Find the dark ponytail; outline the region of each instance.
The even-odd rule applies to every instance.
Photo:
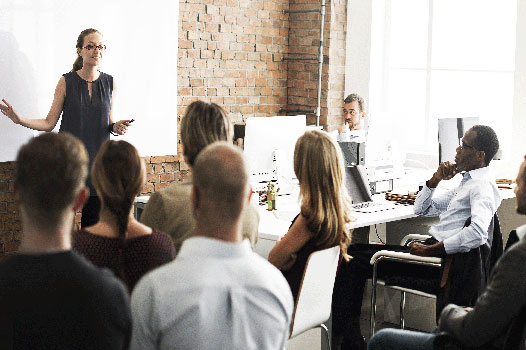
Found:
[[[89,28],[84,30],[79,34],[76,45],[77,51],[77,57],[74,62],[72,68],[72,72],[80,70],[83,66],[83,60],[79,53],[79,49],[81,49],[84,45],[84,38],[88,35],[94,33],[98,33],[102,35],[98,30],[91,28]]]
[[[126,268],[127,264],[126,259],[127,233],[129,221],[129,217],[135,197],[139,194],[144,184],[144,164],[137,151],[134,146],[125,141],[117,141],[109,140],[103,144],[94,161],[92,169],[92,181],[101,199],[102,209],[108,211],[115,219],[117,223],[118,234],[120,241],[120,248],[118,254],[114,258],[114,270],[119,277],[126,283],[129,281],[126,275]]]
[[[79,55],[74,62],[72,68],[71,72],[75,72],[79,70],[83,67],[83,60],[81,56]]]

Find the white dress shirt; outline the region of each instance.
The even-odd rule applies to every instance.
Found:
[[[361,143],[366,142],[366,135],[365,130],[350,130],[346,127],[342,133],[338,133],[338,131],[336,131],[336,140],[340,142],[352,142]]]
[[[526,235],[526,225],[522,225],[516,229],[517,237],[518,235],[519,240],[522,240]]]
[[[283,349],[288,337],[293,308],[293,301],[289,285],[279,270],[251,250],[248,240],[238,243],[231,243],[204,237],[191,237],[184,241],[176,259],[146,275],[134,289],[132,297],[133,331],[130,349],[179,349],[184,350],[197,349],[201,350],[212,349]]]
[[[441,195],[433,196],[435,190],[424,186],[416,198],[414,208],[415,214],[423,216],[440,216],[440,222],[430,227],[429,233],[436,239],[444,242],[444,246],[447,253],[465,252],[485,244],[488,239],[488,229],[495,213],[502,202],[493,175],[488,166],[464,173],[462,181],[458,187]],[[465,221],[471,217],[471,224],[464,228]]]

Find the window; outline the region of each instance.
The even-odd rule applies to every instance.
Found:
[[[491,125],[500,137],[502,149],[509,149],[511,145],[514,86],[517,0],[374,0],[372,8],[371,48],[371,77],[369,89],[369,112],[371,116],[370,125],[382,125],[405,152],[424,151],[437,153],[437,119],[452,117],[478,117],[481,124]]]

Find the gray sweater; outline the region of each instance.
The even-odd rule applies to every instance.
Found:
[[[521,239],[504,254],[494,267],[487,286],[477,300],[475,307],[471,310],[467,310],[462,307],[451,304],[445,307],[440,316],[440,330],[450,333],[465,346],[476,347],[488,344],[497,348],[501,348],[507,331],[511,322],[526,304],[526,239]]]

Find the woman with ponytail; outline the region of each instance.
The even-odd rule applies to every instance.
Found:
[[[50,110],[45,118],[31,119],[21,117],[11,105],[4,98],[0,104],[0,111],[15,123],[34,130],[43,131],[53,131],[62,113],[62,119],[59,132],[68,132],[79,138],[87,148],[91,165],[102,143],[109,139],[110,133],[117,135],[125,135],[130,120],[120,120],[115,122],[112,114],[113,98],[115,91],[115,84],[112,76],[100,71],[100,64],[106,47],[101,33],[97,29],[90,28],[82,31],[78,37],[76,45],[76,53],[77,57],[70,72],[63,75],[59,80],[55,90],[54,97]],[[94,225],[98,220],[98,214],[100,207],[100,202],[88,176],[87,184],[91,191],[90,196],[82,211],[82,227]]]
[[[107,141],[101,148],[94,161],[91,173],[94,186],[101,200],[100,220],[97,224],[80,230],[73,235],[73,246],[75,250],[82,254],[97,266],[109,268],[126,283],[130,292],[141,277],[150,270],[174,259],[175,255],[175,249],[170,237],[164,233],[154,230],[147,226],[138,222],[133,215],[133,206],[134,198],[140,193],[145,181],[145,166],[136,149],[129,143],[125,141]]]
[[[344,184],[344,164],[342,155],[339,147],[327,133],[317,130],[308,131],[298,139],[294,152],[294,171],[299,182],[301,203],[300,212],[293,221],[288,232],[274,247],[269,254],[268,260],[282,271],[290,286],[295,302],[297,298],[301,281],[308,257],[312,253],[316,251],[339,245],[341,249],[341,255],[348,261],[347,248],[350,242],[350,232],[346,225],[351,221],[351,201]]]

